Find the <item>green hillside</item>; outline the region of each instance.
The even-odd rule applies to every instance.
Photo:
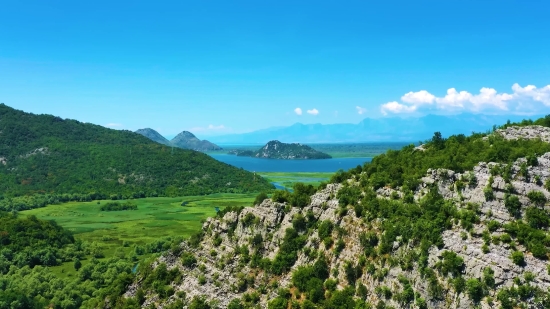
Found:
[[[158,196],[200,195],[218,192],[237,193],[258,191],[270,189],[271,185],[264,179],[254,178],[253,174],[217,161],[207,155],[190,150],[176,149],[161,145],[133,132],[108,129],[101,126],[63,119],[49,115],[36,115],[16,110],[0,103],[0,191],[3,195],[0,204],[0,209],[17,210],[41,206],[45,204],[71,200],[117,199]],[[32,196],[32,198],[14,198],[22,196]]]

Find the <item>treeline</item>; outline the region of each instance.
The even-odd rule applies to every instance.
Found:
[[[133,210],[137,210],[137,204],[133,202],[129,201],[128,201],[124,203],[114,202],[107,202],[107,203],[100,206],[100,211],[116,211]]]
[[[111,130],[100,126],[82,123],[74,120],[66,120],[50,115],[36,115],[22,112],[1,104],[0,109],[0,160],[0,191],[5,201],[0,201],[0,207],[5,210],[22,209],[38,207],[47,199],[66,200],[65,196],[69,194],[70,200],[121,199],[162,196],[201,195],[220,192],[231,193],[256,192],[272,189],[272,185],[262,178],[256,177],[251,173],[217,161],[207,155],[193,151],[167,147],[156,143],[141,135],[128,131]],[[22,196],[33,196],[28,199],[13,199]]]

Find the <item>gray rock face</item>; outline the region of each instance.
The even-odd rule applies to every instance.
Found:
[[[507,140],[528,139],[540,139],[546,142],[550,142],[550,128],[536,125],[531,126],[519,127],[516,126],[510,127],[503,130],[501,129],[496,131],[495,133],[502,136]]]

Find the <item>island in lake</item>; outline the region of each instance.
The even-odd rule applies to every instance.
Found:
[[[229,151],[229,154],[240,156],[252,157],[270,159],[283,159],[287,160],[308,159],[328,159],[332,158],[330,155],[316,150],[309,146],[297,143],[283,143],[276,140],[268,142],[268,143],[260,149],[256,151],[246,150],[240,150],[238,149]]]

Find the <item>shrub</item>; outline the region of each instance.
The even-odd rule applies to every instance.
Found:
[[[466,281],[466,290],[471,300],[476,303],[479,303],[481,299],[482,299],[484,295],[483,290],[483,286],[481,282],[477,279],[473,278]]]
[[[524,260],[524,254],[520,251],[515,251],[511,254],[510,258],[515,264],[520,266],[524,265],[525,261]]]
[[[181,259],[182,261],[182,265],[190,268],[195,266],[197,262],[196,258],[195,257],[192,253],[188,252],[184,252]]]
[[[529,207],[526,211],[526,220],[529,225],[533,228],[539,229],[546,228],[549,226],[549,218],[547,212],[542,209],[537,208],[533,207]]]
[[[542,206],[545,204],[547,200],[544,194],[540,191],[530,191],[527,195],[531,202],[538,206]]]
[[[272,197],[272,201],[280,203],[285,203],[289,201],[290,196],[289,192],[282,190],[277,190],[273,193]]]
[[[461,275],[464,269],[464,261],[462,257],[458,256],[455,252],[451,251],[446,251],[442,253],[443,260],[439,266],[440,272],[444,275],[448,275],[449,273],[456,277]]]
[[[279,296],[275,298],[268,303],[268,309],[287,309],[288,305],[288,300]]]
[[[330,220],[326,220],[322,222],[321,223],[318,228],[318,234],[320,239],[324,239],[331,236],[334,225],[333,224]]]
[[[293,217],[292,221],[292,225],[294,229],[300,232],[306,230],[307,226],[307,223],[305,217],[301,214],[295,214]]]
[[[501,227],[501,225],[498,221],[492,220],[487,224],[487,226],[489,231],[492,232],[496,231],[497,229]]]
[[[489,267],[486,267],[483,271],[483,281],[486,286],[492,289],[495,287],[494,271]]]
[[[253,205],[258,205],[262,203],[265,199],[268,199],[268,195],[264,192],[262,192],[258,194],[255,199]]]
[[[507,195],[505,198],[505,206],[511,215],[516,217],[519,215],[521,207],[522,206],[520,201],[518,197],[514,195]]]

